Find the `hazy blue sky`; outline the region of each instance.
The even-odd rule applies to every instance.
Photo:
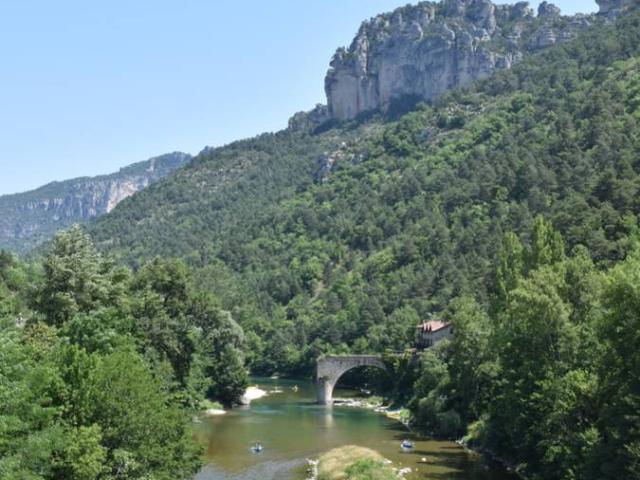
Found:
[[[179,150],[196,153],[205,145],[218,145],[266,131],[282,129],[292,113],[325,101],[323,82],[328,63],[337,46],[348,45],[362,20],[405,4],[407,0],[135,0],[111,0],[100,2],[81,0],[0,0],[0,194],[31,189],[53,180],[111,172],[123,166],[162,153]],[[568,13],[597,10],[593,0],[556,0],[556,4]]]

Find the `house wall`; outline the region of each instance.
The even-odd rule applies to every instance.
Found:
[[[434,332],[419,332],[418,339],[418,348],[428,348],[432,346],[446,338],[450,338],[453,334],[453,326],[451,325]]]

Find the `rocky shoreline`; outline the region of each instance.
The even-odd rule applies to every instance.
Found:
[[[385,406],[382,401],[376,397],[369,397],[371,398],[362,399],[340,398],[334,399],[334,406],[340,406],[352,408],[361,408],[371,410],[377,413],[382,414],[401,423],[410,430],[409,415],[409,411],[404,408],[394,409],[392,410],[390,406]]]

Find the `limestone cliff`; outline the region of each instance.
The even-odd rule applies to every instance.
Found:
[[[599,13],[606,16],[610,18],[614,18],[623,13],[628,9],[633,6],[638,5],[640,2],[637,0],[596,0],[596,2],[599,6]]]
[[[341,121],[351,119],[364,112],[375,110],[387,111],[396,103],[432,100],[444,92],[491,75],[495,70],[509,68],[526,54],[572,39],[577,33],[595,21],[596,15],[562,16],[558,8],[546,1],[541,4],[536,15],[527,2],[519,2],[513,5],[497,5],[488,0],[444,0],[439,3],[428,1],[400,8],[390,13],[379,15],[363,23],[350,47],[338,49],[332,60],[325,81],[329,112],[332,119]],[[615,11],[617,6],[630,0],[600,0],[602,10]]]
[[[54,182],[32,191],[10,195],[0,196],[0,249],[6,249],[20,253],[24,253],[36,245],[52,237],[57,230],[66,228],[75,223],[84,223],[95,217],[108,213],[121,201],[167,175],[190,160],[191,155],[177,152],[157,157],[123,168],[119,172],[109,175],[81,178],[60,182]]]

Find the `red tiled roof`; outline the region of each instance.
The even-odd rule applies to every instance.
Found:
[[[426,321],[419,325],[418,325],[417,329],[418,329],[424,332],[429,331],[434,332],[447,327],[450,326],[450,323],[436,320],[432,320],[430,321]]]

